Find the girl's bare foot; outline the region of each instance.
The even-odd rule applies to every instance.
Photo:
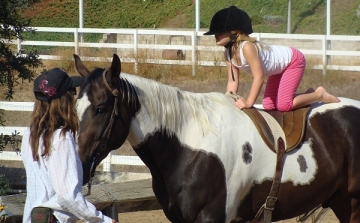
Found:
[[[333,103],[340,102],[340,100],[336,97],[330,94],[321,86],[320,86],[316,89],[315,93],[317,93],[320,97],[320,102],[327,103]]]

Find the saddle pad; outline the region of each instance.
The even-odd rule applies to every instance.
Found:
[[[246,109],[242,110],[251,118],[263,139],[270,149],[275,152],[275,142],[273,134],[267,122],[263,116],[264,112],[270,115],[278,122],[284,132],[286,141],[286,152],[292,151],[294,149],[299,145],[303,138],[305,130],[306,119],[307,115],[310,110],[310,106],[309,106],[287,112],[273,111],[269,111],[259,110],[254,108]]]
[[[282,128],[276,120],[268,113],[264,111],[259,111],[262,116],[266,122],[270,129],[273,136],[274,142],[275,143],[274,147],[273,147],[276,153],[278,152],[278,139],[281,138],[282,138],[283,142],[283,148],[287,148],[286,145],[285,134]]]

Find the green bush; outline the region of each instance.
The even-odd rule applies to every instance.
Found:
[[[5,195],[7,191],[10,187],[10,183],[9,182],[5,177],[5,175],[0,175],[0,196],[3,195]]]

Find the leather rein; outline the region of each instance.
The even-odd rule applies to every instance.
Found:
[[[88,191],[86,195],[84,196],[87,196],[91,194],[91,192],[92,178],[95,172],[95,164],[98,159],[98,157],[105,149],[109,140],[110,135],[115,118],[118,114],[118,106],[117,108],[118,102],[118,98],[119,92],[117,88],[113,89],[112,90],[106,79],[105,73],[106,74],[108,70],[106,68],[102,74],[102,78],[104,83],[106,87],[112,94],[115,98],[114,105],[110,119],[108,124],[106,128],[99,141],[96,142],[92,145],[91,150],[92,151],[99,146],[99,150],[95,156],[94,155],[93,161],[90,168],[89,179],[89,181],[87,185]]]

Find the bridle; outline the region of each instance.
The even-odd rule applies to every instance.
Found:
[[[102,78],[104,83],[106,87],[112,94],[115,98],[114,104],[111,116],[108,124],[99,141],[98,141],[92,145],[91,150],[92,151],[99,146],[99,150],[98,151],[94,157],[90,168],[89,179],[89,181],[87,185],[88,191],[86,195],[84,196],[87,196],[91,194],[91,190],[92,178],[94,174],[95,170],[95,164],[98,159],[99,156],[105,149],[109,140],[110,135],[115,118],[116,117],[118,116],[118,109],[117,104],[118,106],[118,100],[119,92],[117,88],[113,89],[112,90],[106,79],[105,73],[106,74],[108,70],[106,68],[102,74]]]

